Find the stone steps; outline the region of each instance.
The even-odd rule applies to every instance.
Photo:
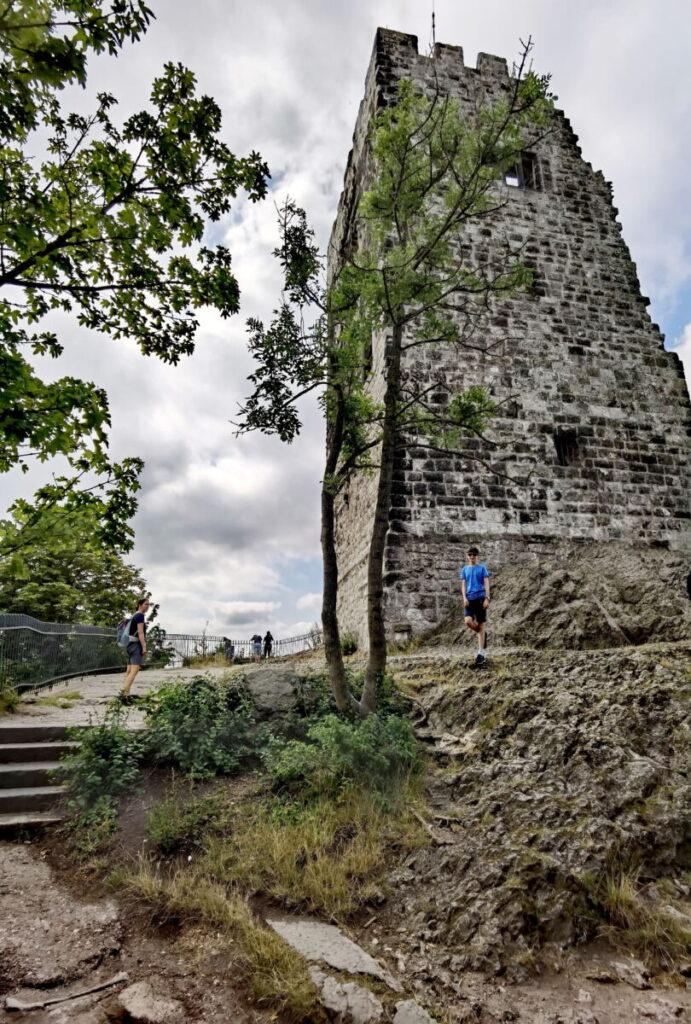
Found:
[[[65,740],[41,743],[37,742],[0,744],[0,765],[16,762],[30,762],[41,761],[45,758],[57,761],[66,753],[76,751],[79,747],[79,742]]]
[[[53,780],[50,773],[59,767],[61,754],[78,749],[78,742],[70,740],[65,726],[36,723],[1,723],[0,728],[0,833],[40,827],[59,822],[64,817],[59,802],[67,787]]]

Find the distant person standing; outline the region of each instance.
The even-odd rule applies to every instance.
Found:
[[[223,642],[225,657],[228,664],[232,664],[235,653],[235,649],[233,641],[227,637],[223,637]]]
[[[478,649],[475,659],[475,664],[480,667],[485,662],[486,632],[486,621],[490,600],[490,593],[489,572],[486,566],[478,562],[479,551],[477,547],[471,546],[467,551],[468,564],[460,569],[461,586],[464,609],[464,620],[467,628],[476,633]]]
[[[147,654],[146,635],[146,625],[145,616],[149,609],[149,598],[142,598],[137,603],[137,610],[128,623],[127,629],[130,639],[127,645],[128,662],[123,685],[122,699],[123,703],[131,703],[133,698],[130,693],[132,685]]]
[[[273,637],[271,633],[268,629],[263,639],[263,654],[264,658],[270,658],[272,653]]]
[[[260,661],[262,650],[262,638],[260,634],[255,634],[251,637],[252,649],[252,660],[256,662]]]

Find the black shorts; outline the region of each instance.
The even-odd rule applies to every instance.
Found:
[[[472,617],[476,623],[481,624],[485,622],[487,617],[487,611],[484,607],[484,597],[469,599],[468,607],[464,607],[464,617]]]

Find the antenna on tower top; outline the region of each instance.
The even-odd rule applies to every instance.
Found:
[[[434,0],[432,0],[431,27],[431,45],[432,55],[434,56],[435,49],[436,45],[436,32],[435,13]]]

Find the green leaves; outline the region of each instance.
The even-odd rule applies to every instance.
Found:
[[[135,41],[144,33],[154,14],[142,0],[111,0],[109,5],[100,0],[63,0],[53,3],[48,0],[15,0],[6,4],[0,16],[0,137],[22,140],[55,106],[54,93],[72,82],[85,86],[88,55],[90,51],[116,53],[127,40]]]
[[[200,676],[189,681],[165,684],[157,690],[154,707],[149,712],[147,723],[147,743],[152,754],[162,763],[171,765],[193,778],[204,778],[220,774],[233,774],[252,751],[255,743],[255,717],[251,705],[239,687],[231,682],[213,681],[209,677]]]
[[[395,791],[406,780],[421,769],[420,753],[409,720],[395,715],[370,715],[366,719],[350,722],[331,713],[308,729],[307,741],[275,739],[267,748],[264,757],[267,772],[277,789],[298,791],[302,796],[336,795],[351,786],[381,793]]]
[[[24,613],[49,622],[75,622],[113,627],[126,607],[131,609],[147,588],[139,570],[127,564],[113,550],[112,536],[101,537],[102,522],[120,515],[107,507],[107,498],[102,509],[95,510],[86,500],[80,507],[69,507],[65,502],[44,508],[33,503],[19,501],[14,504],[12,518],[0,522],[0,611]]]
[[[115,54],[127,39],[136,40],[154,15],[141,0],[44,0],[16,0],[0,16],[0,370],[6,389],[0,397],[0,472],[64,454],[71,470],[53,485],[58,499],[88,470],[111,485],[103,522],[126,547],[130,533],[125,518],[137,505],[122,486],[125,478],[132,484],[135,459],[113,466],[106,456],[110,418],[106,393],[72,377],[49,383],[42,381],[26,359],[29,352],[57,357],[63,349],[53,333],[35,328],[53,311],[72,313],[81,326],[119,338],[134,338],[142,352],[174,364],[194,349],[199,309],[213,307],[225,318],[239,310],[239,288],[228,249],[204,244],[207,224],[226,215],[241,188],[254,203],[266,196],[268,168],[256,152],[237,158],[222,139],[221,110],[212,98],[198,94],[194,73],[170,62],[153,82],[149,105],[118,126],[114,117],[117,101],[112,95],[100,93],[91,115],[63,113],[56,92],[72,81],[85,84],[87,54],[105,50]],[[39,126],[49,135],[46,157],[38,163],[32,131]]]

